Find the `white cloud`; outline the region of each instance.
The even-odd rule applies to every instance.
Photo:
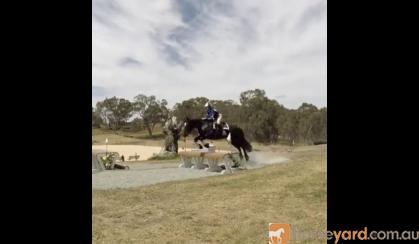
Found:
[[[213,99],[229,99],[238,100],[240,92],[257,88],[264,89],[270,98],[277,98],[279,102],[287,107],[295,108],[303,102],[308,102],[320,106],[326,106],[327,35],[326,30],[326,1],[300,0],[287,1],[269,0],[256,1],[252,0],[237,0],[229,1],[213,0],[141,1],[123,0],[119,1],[101,0],[93,0],[93,57],[92,64],[94,93],[92,99],[93,103],[106,97],[117,96],[129,99],[140,93],[167,99],[170,105],[192,97],[203,96]]]

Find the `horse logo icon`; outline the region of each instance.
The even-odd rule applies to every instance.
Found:
[[[290,233],[290,226],[289,224],[269,223],[269,244],[287,244],[289,239]]]

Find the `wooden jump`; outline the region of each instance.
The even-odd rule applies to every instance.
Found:
[[[205,154],[204,152],[194,151],[183,151],[179,152],[180,157],[181,156],[190,157],[199,157],[204,155]]]
[[[221,172],[222,174],[227,173],[233,173],[231,168],[232,164],[232,153],[212,152],[189,151],[187,152],[179,152],[180,157],[182,162],[179,167],[191,168],[200,169],[204,169],[209,172]],[[218,164],[223,162],[225,166],[225,170],[223,170]],[[203,164],[205,160],[208,165]]]
[[[182,162],[180,166],[179,164],[179,167],[191,168],[204,169],[205,167],[205,165],[203,163],[203,158],[204,154],[203,152],[195,151],[191,151],[187,152],[179,152],[180,157]]]
[[[182,151],[178,153],[182,158],[182,156],[189,157],[203,157],[207,158],[216,159],[216,158],[221,159],[227,155],[231,154],[231,153],[213,152],[209,152],[191,151]]]

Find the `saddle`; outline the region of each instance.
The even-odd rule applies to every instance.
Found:
[[[227,123],[225,122],[221,122],[220,124],[216,124],[215,127],[216,128],[214,131],[213,127],[213,123],[215,123],[215,121],[211,121],[207,120],[209,122],[206,128],[204,129],[207,131],[207,135],[213,135],[217,137],[220,137],[227,136],[229,131],[229,127]]]

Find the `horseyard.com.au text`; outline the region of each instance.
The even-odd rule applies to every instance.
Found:
[[[299,241],[316,240],[334,240],[335,244],[342,242],[340,241],[365,240],[371,240],[375,241],[384,240],[395,240],[399,241],[408,240],[419,240],[419,231],[405,230],[406,231],[390,230],[383,230],[379,231],[375,230],[368,230],[368,227],[358,230],[338,230],[316,231],[312,232],[308,231],[301,231],[295,226],[289,224],[269,223],[269,243],[273,244],[280,243],[288,243],[289,240]]]

